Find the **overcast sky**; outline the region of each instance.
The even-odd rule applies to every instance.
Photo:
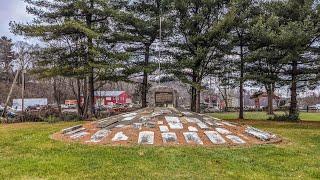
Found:
[[[24,38],[19,36],[16,36],[11,33],[10,34],[9,26],[9,22],[11,21],[22,22],[24,23],[32,20],[32,16],[27,14],[26,11],[26,5],[23,0],[0,0],[0,36],[7,36],[11,38],[15,41],[24,40]]]

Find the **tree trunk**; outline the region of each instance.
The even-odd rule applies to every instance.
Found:
[[[224,88],[224,92],[225,94],[224,99],[225,103],[225,107],[224,111],[227,112],[228,112],[229,105],[228,102],[228,97],[227,90],[228,89]]]
[[[197,110],[197,90],[192,84],[191,89],[191,103],[190,108],[192,112],[196,112]],[[195,73],[193,70],[192,78],[192,82],[195,83],[197,82],[197,78]]]
[[[62,118],[61,102],[61,92],[59,90],[57,83],[57,79],[55,78],[53,78],[53,91],[55,92],[53,92],[55,100],[58,106],[58,109],[59,113],[58,111],[59,115],[59,118]]]
[[[198,90],[196,92],[196,112],[199,113],[200,113],[201,109],[200,104],[201,92],[202,91]]]
[[[273,107],[273,96],[274,90],[272,89],[274,89],[272,84],[269,84],[267,88],[266,89],[268,96],[268,106],[267,113],[268,115],[272,115],[274,114]]]
[[[24,122],[25,111],[24,106],[24,98],[25,84],[25,74],[24,69],[20,72],[22,72],[22,85],[21,94],[22,104],[21,102],[22,106],[22,122]]]
[[[297,60],[294,60],[292,63],[292,70],[291,77],[292,75],[291,84],[291,99],[289,111],[289,115],[297,115],[298,111],[297,113],[297,76],[298,64]]]
[[[149,57],[150,45],[146,45],[145,50],[144,68],[143,74],[142,92],[141,97],[142,108],[148,107],[147,106],[147,99],[148,83],[148,73],[146,69],[145,68],[147,68],[149,64]]]
[[[244,64],[243,51],[242,40],[240,43],[240,62],[241,60],[240,65],[240,89],[239,87],[240,91],[239,104],[240,107],[239,112],[239,119],[244,119],[244,107],[243,96],[243,92],[244,88],[243,90],[244,78]]]

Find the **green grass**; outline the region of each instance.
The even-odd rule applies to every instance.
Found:
[[[259,121],[245,121],[246,123],[278,134],[285,138],[285,143],[274,145],[268,145],[248,147],[218,147],[212,148],[196,147],[124,147],[90,146],[74,143],[70,144],[51,140],[49,137],[52,133],[78,123],[60,123],[56,124],[36,123],[5,125],[0,125],[0,179],[280,179],[320,179],[320,123],[294,123]]]
[[[254,120],[267,120],[270,116],[265,113],[267,112],[245,112],[244,116],[245,119]],[[300,119],[306,121],[320,121],[320,112],[314,113],[301,112],[300,115]],[[239,114],[238,112],[230,112],[226,113],[212,113],[213,116],[217,118],[228,120],[237,119]],[[278,115],[284,114],[284,112],[274,112]]]

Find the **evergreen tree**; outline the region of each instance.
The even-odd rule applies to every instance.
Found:
[[[233,19],[232,27],[230,32],[230,36],[228,39],[230,47],[230,54],[234,58],[228,58],[229,62],[232,66],[227,70],[230,71],[231,69],[233,76],[228,78],[235,78],[234,82],[238,84],[239,88],[239,119],[244,119],[244,86],[246,79],[246,71],[248,63],[247,62],[247,57],[250,53],[249,46],[252,39],[252,35],[250,29],[254,19],[259,13],[259,6],[258,1],[254,0],[232,0],[229,7],[229,12],[228,16]]]
[[[215,65],[219,63],[224,55],[226,31],[227,33],[230,19],[224,17],[227,12],[226,6],[227,8],[228,0],[174,0],[173,4],[177,35],[175,35],[173,45],[172,45],[176,50],[174,53],[174,57],[176,61],[175,65],[171,68],[173,73],[182,81],[191,85],[191,110],[193,111],[200,112],[200,95],[202,88],[202,81],[204,77],[210,74],[214,74],[216,67]]]
[[[0,61],[2,70],[1,75],[3,79],[4,80],[8,83],[9,82],[13,79],[13,75],[12,64],[15,57],[14,56],[13,48],[14,44],[13,44],[12,40],[4,36],[0,38]]]
[[[298,117],[297,98],[297,91],[302,88],[316,85],[319,81],[319,56],[316,49],[319,49],[319,30],[320,26],[319,21],[319,14],[317,10],[320,4],[313,0],[306,0],[302,1],[298,0],[290,0],[287,2],[266,2],[269,9],[274,15],[278,17],[279,28],[277,36],[273,39],[274,45],[282,51],[285,55],[282,60],[286,64],[282,73],[283,79],[290,85],[291,97],[289,112],[291,117]]]
[[[94,84],[97,79],[101,78],[97,72],[109,72],[107,65],[112,61],[118,57],[114,55],[113,51],[109,51],[112,47],[105,40],[109,38],[112,26],[111,19],[116,9],[111,1],[91,0],[55,0],[51,1],[41,0],[25,0],[29,5],[26,11],[36,17],[32,23],[25,24],[11,23],[12,29],[16,34],[21,34],[28,37],[36,37],[41,38],[44,42],[53,44],[56,43],[61,44],[59,48],[54,48],[52,50],[47,50],[47,52],[56,52],[62,55],[60,59],[43,61],[42,64],[45,69],[46,75],[56,76],[60,75],[65,76],[79,77],[87,79],[88,103],[91,116],[95,115],[94,98],[95,85]]]
[[[118,30],[115,36],[118,43],[121,42],[125,46],[125,50],[132,53],[131,63],[127,64],[126,74],[135,74],[142,73],[143,77],[141,89],[141,99],[142,107],[147,107],[148,78],[149,75],[157,69],[156,61],[156,50],[160,50],[161,46],[155,49],[154,42],[159,44],[160,30],[160,19],[161,17],[162,41],[167,37],[170,31],[170,25],[169,10],[167,2],[164,0],[157,0],[153,1],[147,0],[137,0],[133,1],[126,1],[122,4],[123,10],[122,12],[118,13]]]

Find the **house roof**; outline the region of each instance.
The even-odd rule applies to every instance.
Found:
[[[115,97],[119,96],[124,93],[126,92],[124,91],[95,91],[94,94],[96,96],[111,97]]]

